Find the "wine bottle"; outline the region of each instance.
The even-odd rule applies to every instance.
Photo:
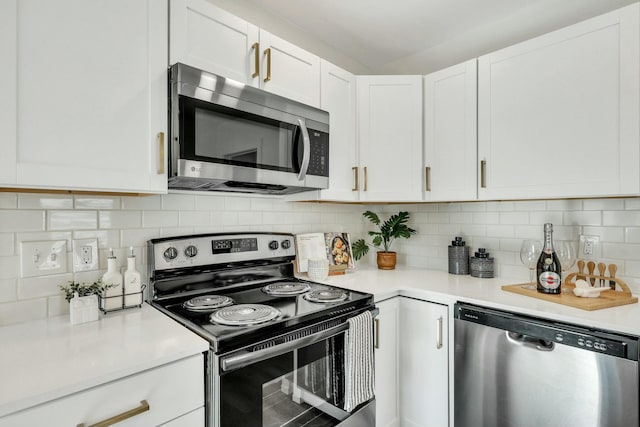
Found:
[[[537,263],[537,291],[549,294],[559,294],[561,291],[561,265],[553,247],[553,238],[552,240],[553,227],[551,223],[544,224],[544,246]]]

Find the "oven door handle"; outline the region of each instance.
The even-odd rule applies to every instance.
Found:
[[[254,363],[287,353],[296,349],[304,347],[337,335],[345,331],[349,328],[348,323],[344,323],[317,333],[298,339],[271,347],[252,352],[248,351],[226,357],[221,358],[220,365],[222,371],[226,372],[247,366]]]
[[[306,177],[309,165],[310,159],[310,140],[309,133],[304,120],[302,119],[298,119],[298,124],[301,131],[303,142],[303,155],[302,162],[300,167],[300,171],[297,177],[298,181],[303,181]]]

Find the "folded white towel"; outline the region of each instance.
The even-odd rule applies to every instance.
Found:
[[[346,349],[345,360],[346,379],[345,384],[345,411],[350,412],[360,404],[374,398],[373,322],[373,318],[370,310],[363,313],[348,319],[349,328],[345,335],[345,345]]]

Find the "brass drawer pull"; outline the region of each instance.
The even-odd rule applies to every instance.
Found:
[[[364,175],[364,186],[363,191],[367,191],[367,168],[366,165],[363,169]]]
[[[375,349],[379,349],[380,347],[380,320],[377,318],[374,319],[375,327],[375,336],[374,347]]]
[[[265,54],[267,57],[267,68],[266,77],[264,78],[264,82],[267,82],[271,80],[271,50],[272,49],[268,48],[265,50]]]
[[[486,160],[482,160],[480,165],[481,167],[480,187],[482,188],[486,188]]]
[[[254,68],[255,70],[253,74],[252,73],[252,78],[255,78],[259,76],[259,43],[255,42],[252,46],[253,51],[254,49]]]
[[[443,317],[441,316],[437,319],[436,324],[436,348],[440,350],[443,346]]]
[[[426,166],[425,169],[425,191],[429,192],[431,191],[430,182],[430,173],[431,169],[430,166]]]
[[[150,410],[150,406],[146,400],[142,400],[140,403],[140,406],[107,419],[91,425],[87,427],[108,427],[133,417]],[[77,427],[85,427],[85,423],[77,424]]]
[[[165,155],[164,132],[160,132],[157,134],[158,148],[158,163],[157,174],[161,175],[165,173]]]
[[[357,191],[359,190],[358,173],[358,167],[352,167],[352,171],[354,172],[354,186],[352,189],[352,191]]]

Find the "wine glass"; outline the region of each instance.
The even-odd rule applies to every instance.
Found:
[[[556,241],[557,250],[557,254],[561,265],[562,278],[563,282],[565,278],[565,272],[572,268],[576,261],[576,248],[574,242],[570,241]]]
[[[520,253],[520,258],[524,265],[528,267],[530,273],[530,277],[529,284],[523,286],[523,288],[528,289],[536,289],[534,278],[534,270],[536,266],[538,259],[543,248],[541,240],[529,239],[523,241],[521,246]]]

